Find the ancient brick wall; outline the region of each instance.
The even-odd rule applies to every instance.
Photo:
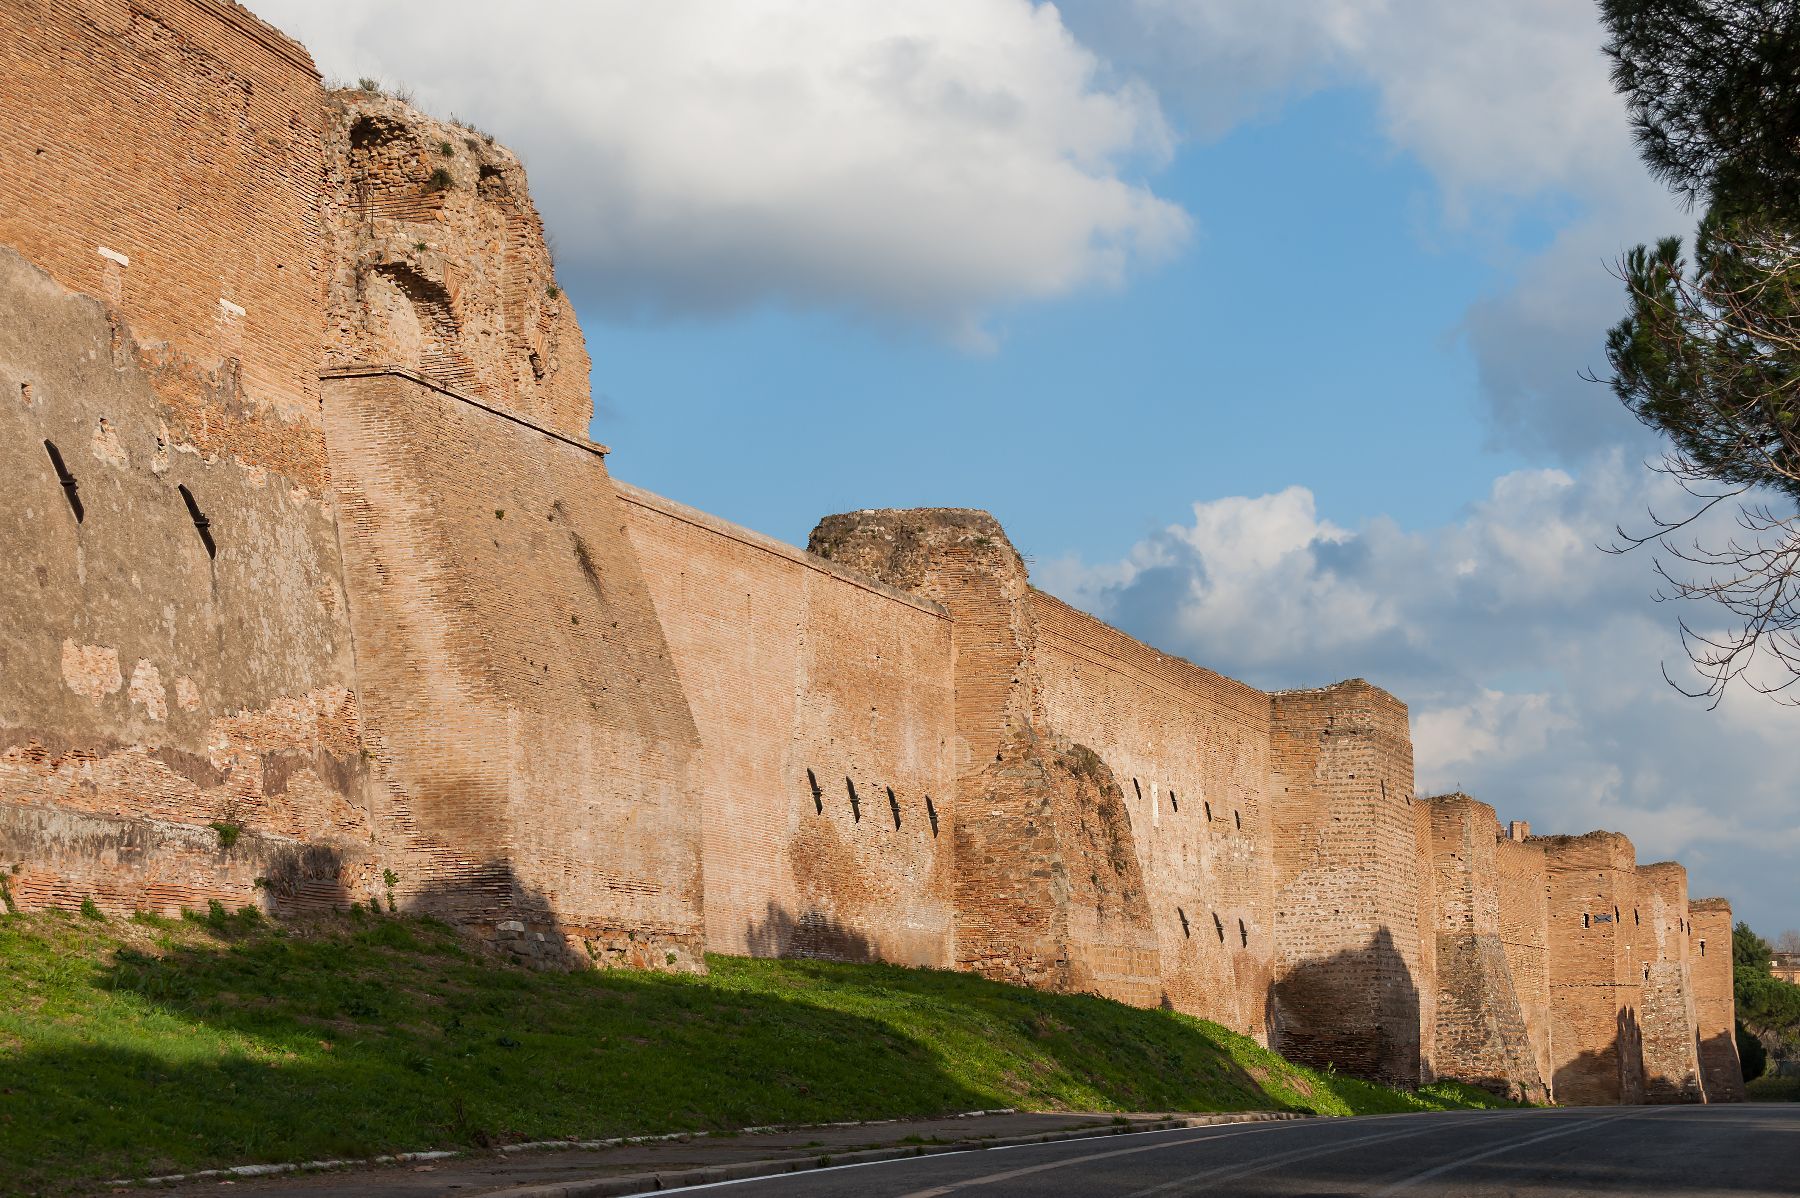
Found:
[[[86,896],[115,913],[256,902],[258,877],[277,885],[266,896],[289,905],[369,896],[374,890],[345,602],[330,508],[298,478],[203,450],[173,432],[169,406],[134,351],[133,329],[94,299],[77,296],[11,252],[0,248],[0,473],[10,482],[0,508],[0,766],[0,856],[13,896],[22,906],[75,906]]]
[[[1703,1101],[1703,1090],[1697,1053],[1698,1019],[1693,993],[1689,956],[1687,875],[1684,868],[1671,861],[1637,867],[1638,900],[1634,908],[1634,936],[1643,959],[1642,1032],[1646,1101],[1663,1103]]]
[[[1743,1102],[1745,1095],[1741,1063],[1735,1040],[1735,1006],[1732,953],[1732,914],[1729,902],[1722,898],[1702,898],[1689,901],[1689,955],[1696,1014],[1698,1053],[1706,1100],[1710,1102]]]
[[[1643,963],[1634,912],[1637,900],[1635,851],[1627,837],[1606,831],[1578,836],[1533,837],[1544,848],[1548,889],[1552,1083],[1557,1102],[1572,1104],[1634,1103],[1643,1101],[1642,1008]]]
[[[1265,792],[1268,780],[1268,698],[1263,692],[1162,654],[1041,592],[1028,595],[1037,635],[1030,665],[1046,727],[1098,753],[1118,780],[1129,817],[1129,828],[1145,887],[1161,965],[1160,994],[1178,1010],[1203,1015],[1264,1040],[1273,948],[1270,908],[1270,818]]]
[[[1430,812],[1436,947],[1435,962],[1436,997],[1432,1062],[1438,1075],[1471,1083],[1517,1099],[1540,1102],[1547,1098],[1547,1088],[1535,1058],[1502,937],[1497,827],[1494,809],[1463,794],[1434,797],[1419,805]]]
[[[426,116],[399,101],[358,89],[332,92],[326,107],[324,222],[329,244],[327,366],[377,363],[402,367],[557,433],[585,438],[592,415],[588,355],[570,303],[557,285],[541,225],[518,158],[488,135]]]
[[[1272,695],[1271,800],[1276,812],[1273,841],[1277,1046],[1290,1056],[1401,1084],[1416,1084],[1421,1074],[1421,995],[1432,991],[1433,980],[1423,974],[1419,942],[1418,839],[1410,804],[1413,787],[1411,749],[1405,705],[1360,679],[1317,690]]]
[[[414,378],[382,370],[327,378],[325,410],[368,749],[376,774],[371,799],[378,836],[395,862],[406,903],[497,933],[527,952],[561,956],[563,936],[601,962],[699,967],[702,948],[701,800],[691,778],[698,737],[600,452]]]
[[[1550,989],[1548,951],[1549,929],[1548,883],[1543,845],[1528,841],[1525,826],[1515,823],[1496,845],[1499,893],[1500,935],[1539,1077],[1549,1084],[1553,1076],[1550,1053]]]
[[[320,217],[323,92],[306,51],[234,5],[212,0],[11,0],[0,6],[0,72],[6,78],[4,116],[0,121],[0,238],[67,288],[103,300],[114,321],[130,327],[133,341],[110,336],[108,356],[136,354],[162,406],[158,416],[167,441],[275,473],[317,495],[324,487],[324,450],[318,434],[317,399],[325,275]]]
[[[815,554],[939,603],[951,614],[954,652],[955,901],[957,965],[1003,980],[1064,990],[1091,991],[1142,1005],[1158,1004],[1165,996],[1159,941],[1121,778],[1099,754],[1048,727],[1034,665],[1039,633],[1023,562],[990,514],[962,509],[928,509],[913,511],[866,511],[825,518],[814,530],[808,546]]]
[[[955,789],[951,755],[953,696],[951,621],[943,609],[803,552],[636,488],[620,485],[628,526],[698,726],[701,749],[695,792],[706,809],[704,865],[707,942],[714,951],[760,955],[817,955],[949,967],[953,962]]]
[[[0,452],[16,503],[4,509],[9,560],[0,569],[0,738],[1,853],[19,868],[10,885],[21,904],[96,902],[117,911],[270,900],[292,906],[375,894],[350,652],[317,410],[323,279],[319,237],[321,89],[306,51],[231,5],[200,0],[0,4],[0,67],[8,81],[0,134],[0,243],[18,252],[0,264],[0,424],[9,436]]]

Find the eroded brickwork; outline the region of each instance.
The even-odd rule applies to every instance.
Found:
[[[1273,695],[1270,797],[1278,812],[1273,840],[1277,1045],[1296,1059],[1344,1068],[1399,1084],[1417,1084],[1421,1076],[1422,1000],[1433,984],[1423,973],[1419,939],[1419,844],[1411,804],[1413,789],[1411,746],[1405,705],[1361,679],[1322,689]]]
[[[593,411],[588,389],[589,359],[569,301],[557,285],[541,225],[516,156],[485,134],[427,117],[400,101],[356,89],[333,92],[326,103],[324,221],[329,243],[327,366],[380,363],[397,366],[565,436],[585,438]]]
[[[1640,920],[1634,918],[1637,903],[1635,849],[1625,836],[1597,831],[1583,836],[1534,837],[1544,849],[1548,887],[1552,1084],[1557,1101],[1579,1104],[1643,1102],[1644,1086],[1641,1019],[1644,971]]]
[[[695,792],[705,809],[705,902],[708,945],[723,952],[884,960],[946,968],[953,964],[955,789],[951,759],[954,706],[950,618],[941,608],[651,493],[620,484],[631,535],[698,726],[701,749]]]
[[[1432,1061],[1438,1075],[1465,1081],[1516,1099],[1541,1102],[1549,1096],[1527,1033],[1519,992],[1502,939],[1498,825],[1492,808],[1463,794],[1434,797],[1418,805],[1429,812],[1435,923],[1435,1017]]]
[[[1270,825],[1267,806],[1269,705],[1264,693],[1151,649],[1040,591],[1028,594],[1037,635],[1031,661],[1045,727],[1096,752],[1117,778],[1127,809],[1161,964],[1158,991],[1177,1009],[1207,1016],[1264,1039],[1274,942],[1270,916]]]
[[[1528,830],[1516,823],[1498,840],[1496,856],[1499,894],[1500,935],[1529,1041],[1537,1076],[1548,1085],[1553,1077],[1550,1052],[1550,990],[1548,952],[1549,930],[1548,882],[1543,845],[1527,841]]]
[[[167,441],[278,474],[317,495],[324,487],[324,454],[317,417],[324,255],[320,219],[323,94],[307,51],[233,5],[212,0],[145,3],[99,0],[80,4],[13,0],[0,6],[0,72],[6,81],[0,131],[0,239],[67,288],[103,301],[112,327],[96,348],[109,360],[137,357],[162,404],[158,422]]]
[[[1698,1053],[1705,1095],[1708,1102],[1737,1102],[1745,1099],[1742,1068],[1735,1037],[1735,1008],[1732,951],[1732,913],[1728,899],[1703,897],[1689,901],[1689,948],[1696,1013]]]
[[[699,967],[702,949],[700,812],[691,778],[698,737],[600,452],[476,405],[417,378],[384,372],[328,377],[325,408],[368,749],[376,775],[371,795],[380,836],[400,860],[401,890],[411,904],[481,928],[539,936],[554,955],[560,933],[602,962]]]
[[[1665,1103],[1702,1101],[1704,1096],[1697,1053],[1698,1022],[1689,957],[1689,905],[1686,870],[1672,861],[1638,867],[1633,936],[1644,963],[1641,1017],[1646,1101]]]

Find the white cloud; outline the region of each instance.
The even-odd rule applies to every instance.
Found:
[[[402,80],[430,111],[473,119],[520,152],[565,264],[584,272],[585,292],[619,312],[723,312],[773,300],[804,307],[837,307],[939,327],[973,345],[983,342],[982,318],[999,306],[1120,283],[1136,264],[1164,259],[1189,237],[1187,214],[1129,177],[1133,165],[1161,163],[1172,147],[1156,98],[1141,85],[1103,80],[1101,63],[1063,28],[1056,9],[1019,0],[950,0],[888,5],[849,5],[820,0],[719,4],[685,0],[504,5],[462,0],[434,4],[428,20],[413,6],[330,0],[257,0],[258,13],[309,45],[326,74]]]
[[[1331,0],[1286,7],[1250,0],[1071,0],[1066,19],[1085,41],[1148,78],[1188,129],[1204,136],[1222,133],[1253,114],[1273,112],[1293,97],[1337,85],[1372,89],[1388,143],[1420,163],[1438,184],[1441,230],[1492,259],[1502,281],[1456,323],[1475,356],[1496,444],[1569,456],[1636,437],[1635,428],[1606,388],[1582,381],[1584,369],[1604,374],[1603,333],[1623,313],[1622,289],[1606,269],[1628,247],[1691,227],[1691,216],[1640,164],[1622,101],[1611,88],[1597,5],[1586,0],[1516,0],[1499,4],[1445,3],[1441,0]]]
[[[1632,836],[1643,862],[1677,856],[1691,867],[1697,892],[1730,894],[1752,918],[1778,924],[1791,897],[1791,853],[1800,842],[1800,813],[1790,780],[1800,775],[1800,713],[1742,690],[1731,693],[1716,712],[1675,693],[1660,674],[1686,669],[1670,608],[1654,604],[1648,558],[1602,554],[1619,518],[1651,505],[1676,510],[1666,482],[1617,452],[1595,458],[1580,473],[1536,469],[1505,475],[1455,523],[1411,533],[1384,519],[1350,531],[1317,518],[1311,494],[1300,487],[1257,498],[1235,497],[1195,504],[1192,518],[1143,541],[1120,561],[1091,567],[1067,558],[1041,570],[1040,584],[1164,649],[1266,688],[1308,686],[1358,674],[1390,689],[1411,706],[1420,790],[1464,789],[1544,831],[1620,830]]]

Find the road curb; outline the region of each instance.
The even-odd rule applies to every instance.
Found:
[[[528,1185],[487,1192],[481,1198],[621,1198],[700,1185],[782,1175],[838,1166],[935,1155],[1153,1131],[1308,1118],[1314,1116],[1289,1112],[1245,1112],[1229,1114],[1197,1115],[989,1139],[938,1144],[899,1145],[803,1158],[777,1159]]]

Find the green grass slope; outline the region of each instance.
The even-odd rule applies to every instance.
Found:
[[[19,1191],[238,1163],[364,1156],[395,1150],[940,1113],[981,1108],[1176,1110],[1285,1109],[1339,1114],[1500,1104],[1480,1091],[1445,1085],[1410,1094],[1298,1067],[1213,1023],[1090,997],[1045,994],[957,973],[868,965],[712,957],[706,978],[623,972],[535,973],[493,960],[435,921],[366,913],[286,926],[216,910],[209,919],[108,921],[58,913],[0,917],[0,1176]]]

